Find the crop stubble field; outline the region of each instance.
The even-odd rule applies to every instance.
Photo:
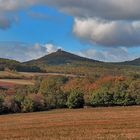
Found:
[[[45,112],[21,114],[5,115],[0,116],[0,140],[92,140],[96,139],[111,140],[128,140],[126,139],[135,140],[140,140],[140,106],[134,106],[132,107],[120,107],[98,108],[84,109],[72,110],[66,109],[49,111]]]

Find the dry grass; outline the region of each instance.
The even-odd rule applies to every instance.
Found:
[[[14,78],[17,79],[15,78],[19,79],[23,77],[24,76],[17,72],[4,71],[0,71],[0,79],[7,78],[11,77],[9,78]]]
[[[32,79],[33,77],[40,76],[49,76],[47,75],[54,76],[66,76],[71,77],[75,77],[77,76],[73,74],[69,74],[57,73],[45,73],[31,72],[19,72],[5,71],[0,71],[0,79]],[[80,76],[83,77],[85,76]]]
[[[34,113],[22,114],[6,115],[0,116],[0,140],[97,140],[128,140],[126,139],[135,140],[140,140],[140,107],[136,107],[126,107],[104,108],[89,109],[69,110],[56,110],[45,112]]]
[[[34,80],[30,80],[16,79],[0,79],[0,85],[3,86],[5,85],[3,84],[8,85],[12,84],[11,85],[13,84],[14,85],[34,85],[35,81]]]

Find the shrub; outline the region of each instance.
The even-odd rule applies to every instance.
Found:
[[[26,96],[24,100],[21,104],[22,112],[33,112],[33,103],[32,99],[27,96]]]
[[[99,92],[95,93],[97,92],[94,93],[92,98],[91,99],[91,105],[94,106],[112,106],[113,104],[113,94],[112,93],[108,91],[103,91],[105,92]]]
[[[140,80],[136,80],[132,82],[131,83],[129,86],[129,87],[128,91],[132,98],[135,99],[135,104],[140,105]]]
[[[45,109],[45,103],[44,96],[40,94],[32,94],[28,96],[30,97],[29,98],[32,100],[33,104],[33,111],[41,111]]]
[[[78,89],[74,89],[72,90],[71,90],[68,98],[67,103],[68,108],[82,108],[84,105],[84,94]]]
[[[49,93],[45,96],[46,98],[46,105],[48,109],[59,108],[65,108],[66,106],[67,98],[67,94],[62,91],[63,90],[58,89],[58,90],[53,91],[55,92]]]
[[[1,95],[0,98],[0,114],[2,114],[4,110],[3,104],[4,100],[4,96]]]
[[[45,95],[51,93],[52,93],[60,89],[63,84],[68,80],[66,77],[59,76],[55,76],[53,77],[49,77],[45,79],[43,79],[40,85],[40,89],[39,92]]]
[[[39,94],[31,94],[27,96],[26,96],[24,100],[21,105],[22,111],[23,112],[27,112],[40,111],[44,110],[45,106],[45,103],[43,95]]]
[[[14,96],[8,96],[4,98],[3,106],[4,108],[4,112],[7,113],[13,113],[20,112],[20,109],[17,104],[14,98]]]

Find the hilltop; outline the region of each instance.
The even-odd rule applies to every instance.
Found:
[[[77,61],[81,62],[85,61],[83,62],[100,62],[92,59],[90,59],[83,57],[81,57],[77,55],[64,51],[60,49],[57,50],[57,51],[50,54],[44,56],[38,59],[29,61],[24,63],[27,64],[32,64],[43,65],[43,64],[47,65],[45,64],[50,65],[56,65],[69,64]]]
[[[44,56],[38,59],[33,60],[25,62],[23,63],[26,64],[31,65],[29,64],[41,66],[48,65],[58,65],[71,64],[75,64],[73,63],[77,62],[84,65],[86,63],[88,63],[93,64],[93,63],[98,65],[99,64],[107,65],[110,64],[114,64],[129,65],[140,66],[140,58],[136,59],[132,61],[128,61],[115,63],[109,63],[101,61],[91,59],[84,57],[79,56],[71,53],[69,52],[64,51],[60,49],[57,50],[57,51],[50,54]]]

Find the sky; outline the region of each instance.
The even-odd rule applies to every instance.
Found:
[[[0,0],[0,58],[8,58],[17,60],[21,62],[39,58],[43,56],[56,51],[60,48],[66,51],[74,53],[78,55],[102,61],[113,62],[117,62],[136,59],[140,57],[140,1],[138,0],[70,0]]]

